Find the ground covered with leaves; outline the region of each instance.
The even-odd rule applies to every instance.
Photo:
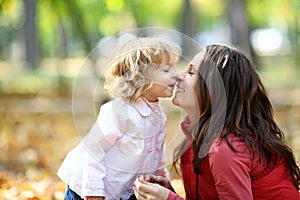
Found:
[[[56,176],[56,171],[61,161],[65,154],[79,139],[76,134],[73,122],[73,117],[71,112],[69,112],[71,105],[71,101],[69,98],[61,99],[36,96],[37,95],[14,95],[10,94],[1,96],[0,101],[1,106],[0,115],[0,158],[1,162],[0,169],[0,199],[7,199],[11,200],[16,199],[63,199],[65,186]]]

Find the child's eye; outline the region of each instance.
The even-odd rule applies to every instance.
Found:
[[[165,73],[169,72],[169,69],[164,69],[163,72],[167,72]]]

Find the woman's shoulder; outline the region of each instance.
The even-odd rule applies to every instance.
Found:
[[[249,174],[253,169],[253,162],[251,154],[251,151],[246,148],[246,144],[241,138],[237,137],[230,137],[226,140],[218,138],[211,147],[207,157],[207,163],[210,171],[213,175],[217,181],[222,182],[239,182],[243,183],[249,178]],[[231,147],[237,148],[235,149]]]
[[[235,136],[232,134],[228,134],[226,137],[226,138],[217,137],[213,140],[209,153],[219,153],[236,152],[248,152],[248,149],[246,144],[243,138]]]
[[[216,138],[213,142],[209,151],[208,156],[211,164],[212,163],[218,163],[222,165],[223,166],[227,166],[234,165],[237,163],[242,163],[246,166],[250,168],[252,164],[251,163],[252,155],[251,151],[247,146],[243,139],[230,134],[226,139]]]

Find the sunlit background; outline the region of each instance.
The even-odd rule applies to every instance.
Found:
[[[294,149],[296,158],[300,160],[300,53],[300,0],[294,0],[106,0],[0,0],[0,153],[0,199],[62,199],[65,186],[56,176],[56,171],[65,154],[80,140],[73,122],[72,107],[72,93],[74,82],[79,71],[89,54],[100,42],[113,35],[126,30],[145,27],[158,27],[176,30],[189,36],[202,46],[213,43],[220,43],[233,45],[241,49],[254,61],[275,109],[275,118],[285,133],[287,142]],[[169,119],[167,130],[167,139],[170,139],[177,130],[181,112],[164,101]],[[179,192],[184,195],[178,176],[171,174]],[[98,106],[105,101],[105,96],[95,100]],[[88,119],[95,117],[83,112],[83,116]],[[179,63],[179,72],[184,66]],[[88,73],[98,73],[95,69]]]

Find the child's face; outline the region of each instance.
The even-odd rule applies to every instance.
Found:
[[[177,81],[177,74],[175,70],[176,61],[172,62],[169,62],[154,66],[148,66],[150,67],[149,71],[146,75],[147,79],[151,82],[152,80],[152,86],[142,95],[149,101],[157,101],[159,97],[160,98],[167,98],[172,96],[175,85]]]

